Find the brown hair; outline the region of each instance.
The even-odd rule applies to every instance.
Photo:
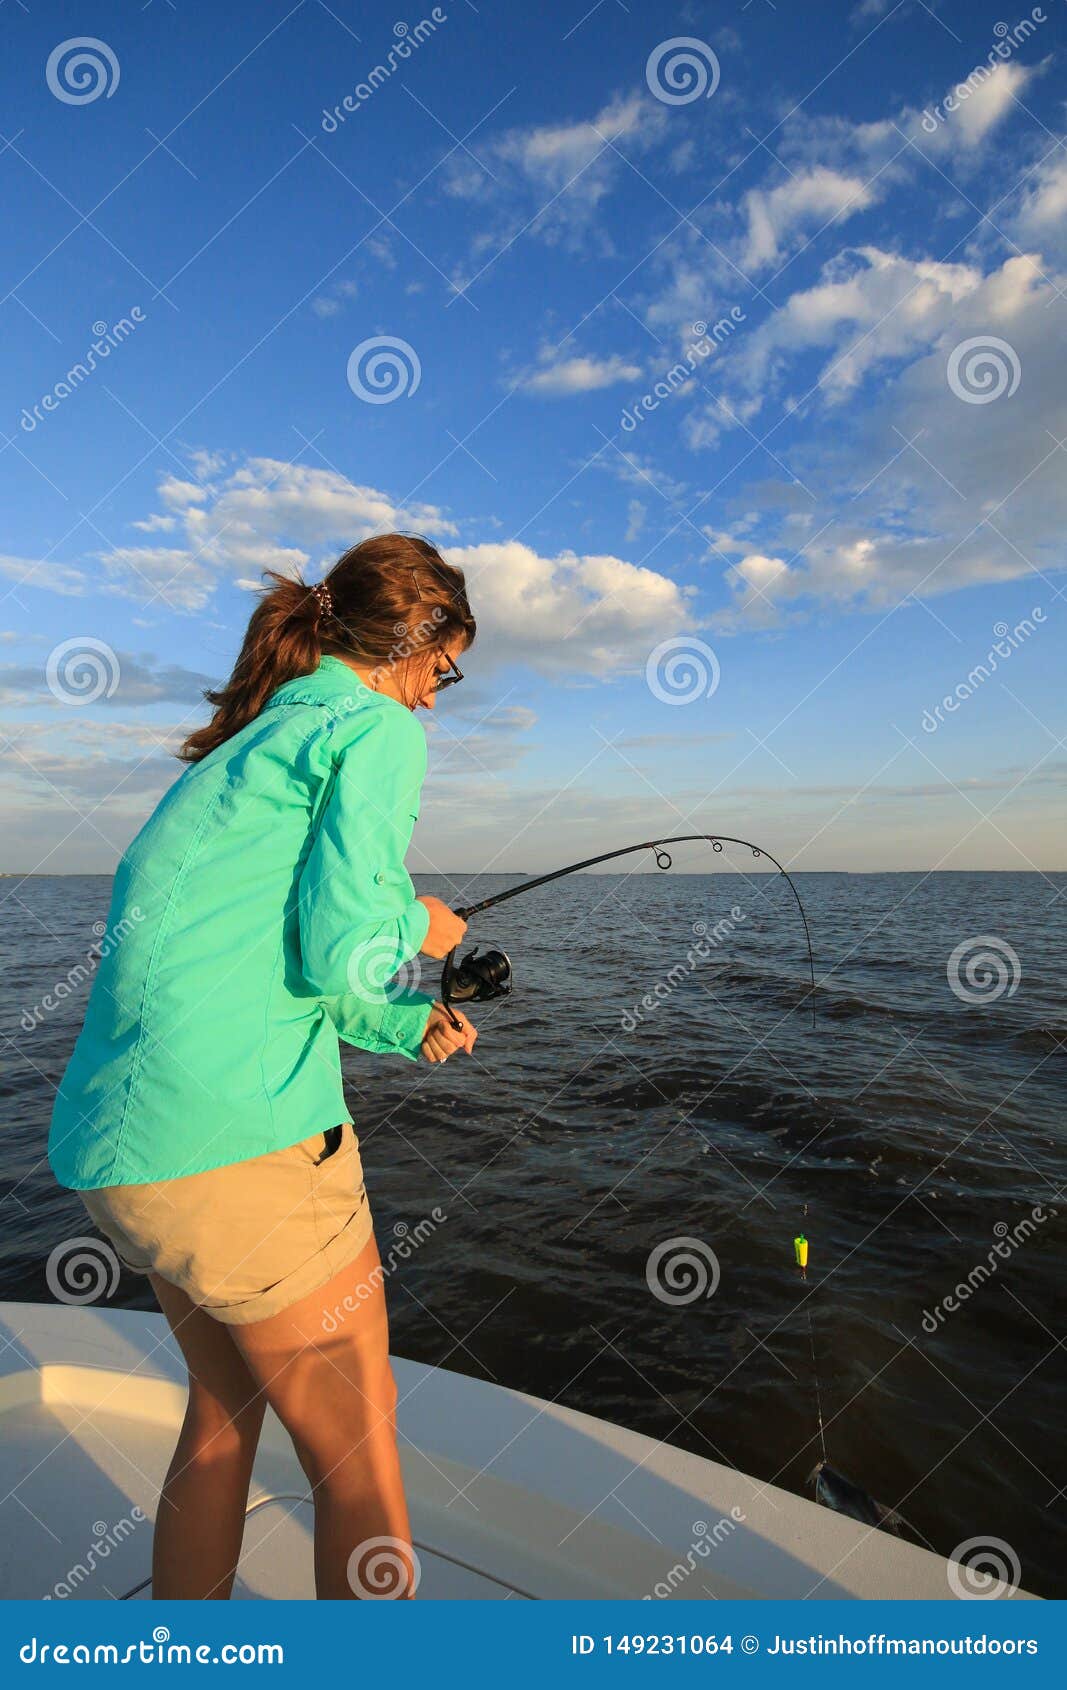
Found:
[[[270,583],[253,613],[233,673],[224,687],[204,693],[215,709],[210,723],[188,736],[177,755],[187,762],[199,761],[254,719],[274,692],[286,682],[314,671],[323,655],[338,655],[371,664],[396,663],[421,652],[430,655],[457,635],[469,647],[475,636],[476,624],[468,602],[463,571],[447,563],[433,545],[420,537],[392,533],[365,540],[346,551],[319,585],[266,571]]]

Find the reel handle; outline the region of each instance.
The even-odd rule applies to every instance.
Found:
[[[443,964],[441,980],[441,1001],[452,1025],[455,1030],[461,1030],[462,1025],[451,1006],[451,987],[454,974],[456,949],[455,945],[449,952]],[[454,912],[459,918],[466,922],[475,911],[474,907],[459,907]]]
[[[457,947],[453,947],[448,954],[444,962],[442,971],[440,996],[442,1004],[454,1030],[461,1030],[462,1025],[451,1006],[450,996],[454,970],[454,961]]]

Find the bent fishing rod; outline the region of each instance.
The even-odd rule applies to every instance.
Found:
[[[666,845],[688,842],[710,843],[714,852],[721,853],[725,844],[739,845],[772,864],[790,888],[802,920],[808,959],[813,1030],[815,1023],[815,971],[809,926],[801,898],[791,875],[771,853],[749,841],[732,836],[696,834],[658,838],[589,857],[508,888],[473,905],[456,909],[455,914],[465,921],[509,899],[595,865],[649,849],[655,854],[657,867],[664,871],[672,868],[672,859]],[[513,981],[511,961],[503,950],[488,950],[479,955],[477,946],[457,964],[455,946],[444,961],[441,983],[441,1001],[454,1028],[462,1026],[452,1007],[453,1003],[485,1002],[511,994]]]

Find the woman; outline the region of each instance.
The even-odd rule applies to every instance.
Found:
[[[360,1159],[342,1088],[338,1037],[368,1050],[436,1062],[472,1048],[477,1033],[462,1015],[458,1031],[432,996],[387,984],[418,954],[439,960],[461,939],[466,925],[435,896],[417,897],[404,865],[426,766],[425,735],[413,712],[434,707],[436,692],[462,678],[456,662],[476,634],[462,575],[424,540],[393,534],[359,543],[314,588],[278,575],[253,615],[230,682],[209,696],[215,715],[182,746],[189,765],[129,848],[117,871],[108,931],[112,934],[55,1107],[48,1152],[56,1178],[76,1191],[128,1267],[146,1273],[188,1364],[190,1401],[156,1516],[152,1587],[155,1598],[228,1598],[234,1580],[258,1435],[269,1403],[291,1436],[314,1497],[316,1590],[321,1599],[360,1596],[360,1562],[386,1549],[400,1573],[398,1594],[414,1594],[415,1571],[396,1443],[386,1310]]]

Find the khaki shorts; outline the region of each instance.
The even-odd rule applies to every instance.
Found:
[[[373,1233],[357,1140],[351,1122],[250,1160],[172,1180],[79,1192],[95,1225],[109,1239],[122,1263],[137,1273],[154,1273],[180,1288],[212,1317],[226,1324],[249,1324],[277,1314],[328,1281],[364,1249]]]

